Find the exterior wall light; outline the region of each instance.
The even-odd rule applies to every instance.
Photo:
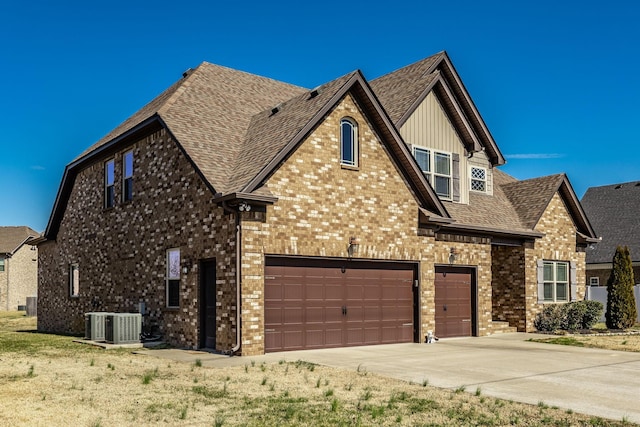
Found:
[[[448,257],[449,263],[450,265],[454,264],[457,258],[457,256],[459,253],[457,249],[453,247],[451,247],[450,250],[449,259]]]
[[[357,254],[359,246],[359,239],[355,237],[350,237],[349,244],[347,248],[348,258],[352,258],[354,254]]]

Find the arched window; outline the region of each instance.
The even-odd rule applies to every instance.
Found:
[[[349,166],[358,166],[358,148],[357,125],[351,118],[343,118],[340,123],[341,141],[341,164]]]

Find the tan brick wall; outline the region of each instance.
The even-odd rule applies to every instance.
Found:
[[[235,219],[212,201],[212,194],[167,132],[161,130],[115,153],[116,178],[115,182],[116,204],[113,209],[103,209],[104,162],[108,156],[78,173],[56,240],[40,246],[40,272],[38,329],[47,331],[80,333],[84,331],[84,312],[97,311],[136,312],[139,302],[144,302],[150,317],[159,323],[167,341],[182,347],[198,346],[199,320],[199,283],[198,260],[215,258],[217,266],[217,328],[217,348],[227,350],[235,341]],[[182,261],[189,260],[193,265],[191,271],[181,276],[180,289],[181,297],[179,309],[166,309],[166,249],[180,247]],[[134,197],[132,202],[122,203],[122,155],[130,149],[134,149]],[[80,296],[69,297],[69,263],[78,263],[80,272]]]
[[[421,290],[420,313],[421,321],[419,337],[434,326],[434,292],[435,264],[448,264],[449,247],[456,246],[460,252],[456,264],[478,266],[480,311],[479,334],[488,334],[491,317],[491,257],[489,245],[454,244],[446,242],[437,242],[431,237],[417,236],[418,208],[416,200],[391,160],[387,152],[353,100],[348,95],[301,144],[290,157],[267,181],[267,188],[280,199],[267,209],[265,221],[243,221],[242,253],[243,325],[243,354],[261,354],[264,350],[263,334],[264,324],[264,255],[279,254],[325,257],[346,257],[349,238],[355,235],[361,242],[356,258],[413,261],[419,262]],[[360,145],[359,166],[356,170],[340,166],[339,121],[345,115],[357,120]]]
[[[537,280],[537,260],[575,261],[576,265],[577,300],[583,300],[586,291],[585,260],[585,252],[576,252],[576,228],[560,195],[556,193],[536,226],[534,230],[545,233],[545,237],[536,240],[533,248],[525,249],[526,293],[525,307],[526,311],[526,332],[536,331],[533,322],[535,317],[542,309],[544,304],[538,303]]]
[[[37,250],[31,250],[32,246],[28,245],[22,245],[11,257],[5,259],[5,271],[0,273],[0,311],[9,310],[17,310],[19,306],[26,305],[26,297],[37,296],[37,286],[38,254]]]

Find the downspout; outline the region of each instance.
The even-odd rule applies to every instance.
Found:
[[[241,289],[240,285],[241,279],[241,273],[240,269],[241,265],[241,247],[240,243],[241,233],[240,212],[229,207],[226,201],[222,201],[222,206],[225,211],[231,214],[234,214],[236,222],[236,292],[237,290],[236,299],[236,344],[229,351],[231,357],[240,349],[241,345]]]
[[[231,357],[241,348],[241,270],[240,272],[241,264],[241,233],[240,212],[236,212],[236,286],[237,292],[236,301],[236,345],[231,350]]]

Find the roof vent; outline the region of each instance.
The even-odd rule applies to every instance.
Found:
[[[182,73],[183,78],[186,78],[193,70],[194,69],[190,68],[188,69]]]
[[[618,185],[613,189],[619,189],[623,187],[622,185]]]
[[[272,108],[271,113],[271,115],[274,115],[280,111],[282,107],[282,103],[280,103],[278,104]]]
[[[309,92],[309,99],[311,99],[317,96],[321,91],[320,87],[317,87],[313,89]]]
[[[634,185],[637,187],[640,187],[640,182],[638,182]]]

